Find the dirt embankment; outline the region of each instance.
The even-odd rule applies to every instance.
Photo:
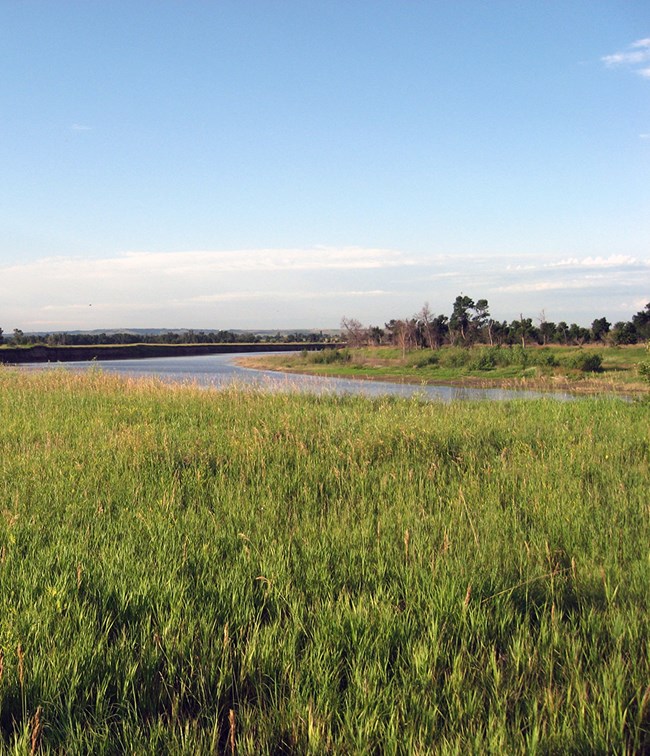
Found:
[[[0,347],[0,363],[63,362],[96,360],[137,359],[156,357],[191,356],[214,354],[244,353],[306,350],[310,351],[339,346],[319,343],[276,343],[254,344],[238,343],[240,344],[198,344],[178,345],[156,344],[137,344],[100,346],[55,346],[37,345],[29,347]]]

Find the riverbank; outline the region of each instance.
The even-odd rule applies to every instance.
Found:
[[[438,351],[420,350],[404,353],[392,348],[370,348],[335,350],[326,355],[302,354],[239,358],[235,362],[241,366],[264,370],[327,377],[424,385],[451,386],[461,388],[491,388],[571,393],[578,395],[614,394],[629,397],[650,396],[650,384],[638,374],[637,365],[647,357],[646,348],[637,346],[624,348],[582,348],[569,347],[504,349],[501,355],[498,350],[481,347],[470,350],[444,347]],[[598,370],[583,370],[584,364],[598,364]],[[594,356],[598,357],[594,363],[587,361]]]
[[[116,360],[160,357],[193,356],[212,354],[221,354],[267,352],[281,352],[301,350],[311,351],[340,346],[316,342],[312,343],[245,343],[213,344],[184,344],[178,345],[141,343],[124,345],[62,346],[35,345],[22,347],[0,347],[0,363],[10,364],[59,362]]]

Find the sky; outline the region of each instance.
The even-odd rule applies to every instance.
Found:
[[[530,317],[589,325],[595,317],[626,321],[650,300],[650,3],[646,0],[453,0],[1,0],[0,15],[0,325],[6,332],[128,328],[337,328],[344,315],[371,326],[415,314],[426,301],[435,314],[449,314],[457,294],[486,299],[496,320]]]

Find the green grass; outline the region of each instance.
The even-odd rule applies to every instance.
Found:
[[[395,347],[371,347],[308,353],[245,358],[241,364],[266,369],[283,370],[321,375],[429,384],[445,384],[495,386],[596,393],[650,394],[650,385],[643,375],[643,361],[648,358],[645,346],[619,348],[590,346],[584,347],[499,347],[477,346],[472,348],[447,347],[437,350],[416,349],[405,353]]]
[[[125,380],[103,374],[30,373],[1,369],[0,385],[0,750],[21,754],[38,747],[53,753],[228,753],[233,739],[238,753],[625,753],[650,748],[650,560],[650,405],[592,398],[576,402],[432,403],[410,400],[270,394],[235,387],[217,392]]]

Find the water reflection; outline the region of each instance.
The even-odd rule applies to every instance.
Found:
[[[170,357],[124,360],[104,360],[96,362],[34,363],[21,365],[21,369],[44,369],[56,367],[61,369],[77,371],[97,369],[130,377],[154,377],[167,382],[193,384],[206,387],[219,388],[235,383],[250,385],[272,391],[285,391],[290,390],[321,394],[351,394],[375,397],[380,396],[419,397],[434,400],[450,401],[455,400],[498,400],[548,397],[559,400],[569,400],[575,398],[569,394],[518,390],[465,388],[445,386],[430,386],[337,378],[329,378],[272,372],[243,367],[234,363],[238,359],[251,354],[226,354]],[[261,352],[254,355],[278,354]]]

